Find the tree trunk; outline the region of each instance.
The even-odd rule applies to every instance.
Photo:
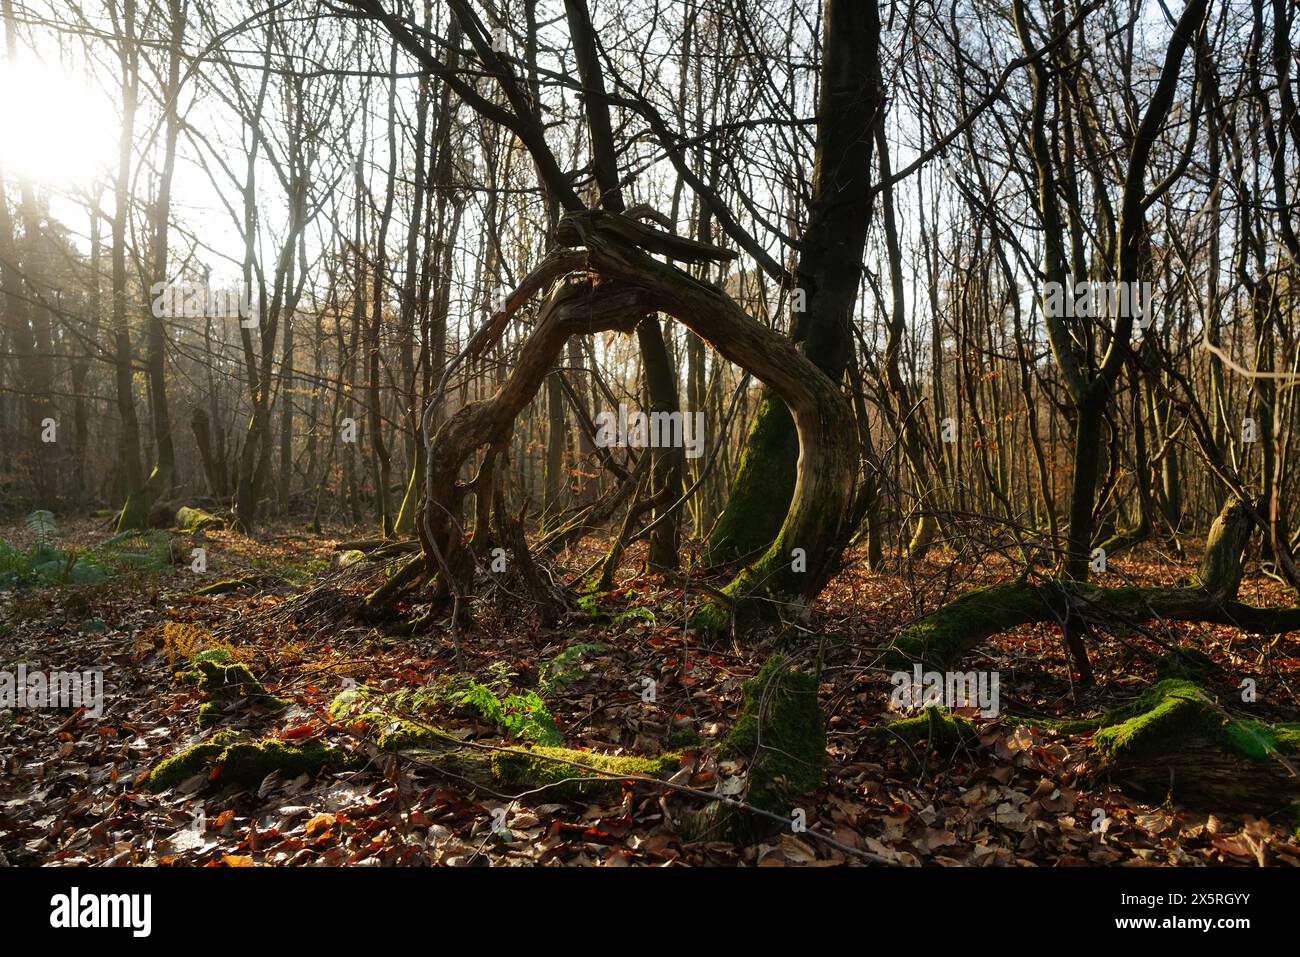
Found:
[[[824,47],[812,198],[791,294],[793,306],[806,305],[806,311],[794,313],[790,336],[805,356],[835,384],[841,382],[853,348],[851,325],[862,273],[862,258],[871,209],[874,125],[880,121],[884,95],[878,57],[880,25],[877,4],[847,0],[827,0],[825,16]],[[802,436],[780,398],[768,392],[759,408],[726,507],[709,540],[708,559],[714,563],[748,560],[764,551],[776,536],[797,481],[795,462]]]

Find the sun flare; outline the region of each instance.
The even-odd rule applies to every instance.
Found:
[[[7,172],[45,185],[70,186],[85,184],[111,167],[115,151],[117,110],[102,90],[75,79],[54,63],[45,63],[29,55],[0,65],[0,128],[6,131],[0,139],[0,164]]]

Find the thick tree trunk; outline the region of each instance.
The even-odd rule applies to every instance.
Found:
[[[877,5],[853,0],[827,0],[824,45],[812,197],[791,299],[806,297],[806,311],[794,313],[790,338],[810,361],[835,384],[842,378],[853,350],[851,325],[862,273],[862,258],[871,209],[874,126],[881,118],[883,95],[878,55],[880,25]],[[727,505],[709,540],[708,558],[712,563],[749,560],[772,544],[797,484],[795,461],[803,436],[778,396],[767,393],[759,409]]]

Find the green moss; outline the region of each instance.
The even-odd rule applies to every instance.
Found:
[[[330,716],[350,726],[360,726],[371,731],[379,731],[377,743],[380,748],[387,751],[402,751],[416,749],[444,748],[455,739],[426,722],[403,718],[375,707],[372,697],[368,692],[360,692],[356,689],[348,689],[336,696],[329,709]]]
[[[687,626],[703,635],[715,635],[725,631],[730,622],[730,611],[717,601],[710,600],[703,603],[693,613]]]
[[[278,710],[290,705],[291,701],[271,695],[245,664],[234,660],[232,655],[224,649],[209,649],[190,658],[191,669],[180,676],[194,683],[207,699],[199,708],[198,723],[201,728],[211,727],[228,711],[227,706],[240,700],[273,710]]]
[[[357,716],[354,720],[380,726],[389,726],[378,738],[378,745],[382,750],[399,751],[417,748],[434,748],[447,745],[452,737],[428,724],[404,719],[394,719],[377,712]]]
[[[1217,730],[1222,740],[1233,750],[1248,757],[1263,761],[1279,751],[1278,743],[1272,729],[1264,723],[1252,720],[1241,720],[1221,721]]]
[[[1192,703],[1208,700],[1203,689],[1193,682],[1183,679],[1166,679],[1147,688],[1132,701],[1106,712],[1102,722],[1103,728],[1108,728],[1148,714],[1172,696],[1178,700]]]
[[[1021,624],[1042,620],[1049,611],[1037,587],[1022,582],[1010,582],[973,590],[944,605],[898,635],[888,658],[891,667],[905,667],[918,662],[930,669],[943,671],[958,663],[968,651],[990,635]]]
[[[221,529],[225,527],[224,520],[203,510],[186,506],[178,509],[176,517],[176,527],[182,531],[189,532],[195,532],[210,529]],[[119,528],[123,526],[119,522]]]
[[[538,791],[548,797],[555,796],[579,799],[616,792],[626,779],[643,776],[663,778],[680,766],[680,756],[668,753],[656,759],[636,756],[608,756],[593,752],[540,746],[525,750],[495,751],[464,747],[441,747],[436,749],[415,748],[403,751],[404,755],[423,766],[436,770],[462,783],[495,791],[531,792]],[[562,762],[578,763],[597,770],[591,771]]]
[[[613,756],[565,748],[537,746],[533,748],[494,752],[491,757],[491,767],[494,779],[503,786],[529,789],[553,785],[553,792],[572,797],[585,796],[611,790],[628,777],[641,776],[660,778],[680,767],[680,756],[674,753],[665,754],[657,758],[634,756]],[[592,773],[562,762],[567,761],[585,765],[612,776],[607,780],[577,782],[568,779],[593,777]]]
[[[1208,699],[1205,692],[1194,683],[1183,679],[1166,679],[1147,689],[1132,703],[1107,714],[1102,729],[1095,734],[1093,744],[1107,760],[1143,758],[1169,749],[1171,742],[1176,742],[1188,735],[1208,730],[1206,717]]]
[[[275,770],[292,777],[304,774],[314,774],[326,767],[344,768],[354,764],[355,760],[338,749],[318,741],[294,744],[272,739],[256,740],[246,739],[236,732],[222,731],[204,741],[163,760],[153,769],[148,780],[149,789],[156,793],[167,789],[207,769],[210,780],[221,785],[232,784],[251,787],[258,784]]]
[[[889,723],[874,733],[873,737],[881,743],[902,745],[913,751],[924,741],[930,751],[942,751],[950,753],[961,747],[972,747],[979,744],[975,726],[964,718],[951,715],[941,708],[929,707],[921,714]]]
[[[776,537],[786,516],[796,483],[798,458],[800,453],[797,430],[787,407],[778,397],[766,396],[761,403],[751,428],[726,507],[716,524],[708,542],[707,561],[713,565],[749,560],[765,551]]]
[[[1300,722],[1282,723],[1273,726],[1272,730],[1279,750],[1289,754],[1300,754]]]
[[[391,751],[400,751],[413,760],[474,786],[527,791],[545,787],[548,794],[577,798],[616,790],[621,781],[634,776],[663,777],[680,767],[680,754],[667,753],[657,758],[634,756],[611,756],[589,751],[547,746],[501,750],[482,749],[459,745],[454,737],[428,724],[397,719],[375,712],[356,716],[356,720],[389,725],[379,739],[379,747]],[[562,762],[575,762],[611,775],[608,779],[574,781],[597,777],[595,773]]]
[[[216,660],[195,657],[191,662],[193,667],[187,676],[196,683],[199,690],[204,693],[214,702],[227,702],[245,698],[264,706],[276,709],[288,706],[290,701],[271,695],[243,662],[226,663]]]
[[[1017,726],[1036,727],[1066,735],[1086,734],[1095,732],[1102,724],[1103,718],[1062,719],[1039,717],[1028,717],[1013,715],[1003,715],[1002,720],[1006,725]]]
[[[1287,724],[1275,728],[1254,720],[1226,719],[1203,687],[1187,679],[1170,678],[1158,682],[1128,705],[1108,713],[1093,740],[1094,746],[1108,761],[1138,760],[1181,749],[1193,743],[1212,742],[1248,758],[1264,761],[1281,750],[1293,750],[1299,742]]]
[[[193,746],[163,760],[152,771],[148,781],[150,790],[156,793],[171,787],[191,777],[215,763],[225,751],[229,744],[238,738],[237,732],[219,732],[207,741]]]
[[[198,713],[198,722],[200,728],[208,728],[217,722],[224,712],[220,704],[216,702],[206,702],[201,704]]]
[[[237,660],[232,652],[225,648],[218,647],[203,650],[191,656],[190,661],[193,666],[201,662],[209,662],[219,664],[230,664]]]
[[[818,702],[817,678],[810,673],[786,668],[784,656],[774,655],[765,664],[755,679],[746,683],[741,711],[735,724],[722,743],[720,751],[723,755],[749,759],[748,800],[757,807],[775,811],[787,811],[790,798],[817,790],[824,781],[826,738],[824,718]]]
[[[681,728],[671,732],[667,739],[668,747],[675,749],[688,750],[702,747],[705,742],[701,735],[692,728]]]
[[[418,754],[421,759],[472,779],[483,779],[485,770],[494,784],[505,787],[530,788],[555,785],[558,793],[568,796],[586,795],[612,787],[619,780],[573,783],[570,778],[592,777],[591,773],[561,762],[568,761],[586,765],[614,775],[659,777],[679,766],[680,756],[674,753],[655,758],[632,756],[609,756],[595,752],[548,746],[488,752],[455,747],[453,737],[429,724],[402,719],[395,720],[378,713],[368,713],[353,719],[390,726],[378,738],[380,748],[388,751],[431,752]]]

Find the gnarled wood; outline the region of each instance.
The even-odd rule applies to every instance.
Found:
[[[612,330],[631,332],[646,314],[661,312],[682,321],[727,359],[747,369],[781,396],[794,416],[801,444],[795,493],[777,539],[763,556],[742,571],[724,592],[731,599],[770,597],[781,603],[810,600],[820,591],[836,566],[852,490],[856,456],[851,410],[838,388],[788,340],[752,319],[722,291],[650,256],[626,240],[626,230],[608,228],[612,214],[582,212],[564,218],[564,236],[585,246],[586,274],[573,274],[552,289],[506,383],[492,399],[470,403],[458,410],[438,429],[430,444],[426,504],[422,534],[426,555],[443,559],[429,569],[437,573],[463,543],[456,518],[463,489],[457,480],[462,466],[476,450],[507,438],[516,416],[532,398],[570,335]],[[658,233],[652,226],[637,223],[641,233]],[[802,549],[805,565],[795,560],[795,549]],[[554,256],[547,259],[574,264],[574,259]]]

